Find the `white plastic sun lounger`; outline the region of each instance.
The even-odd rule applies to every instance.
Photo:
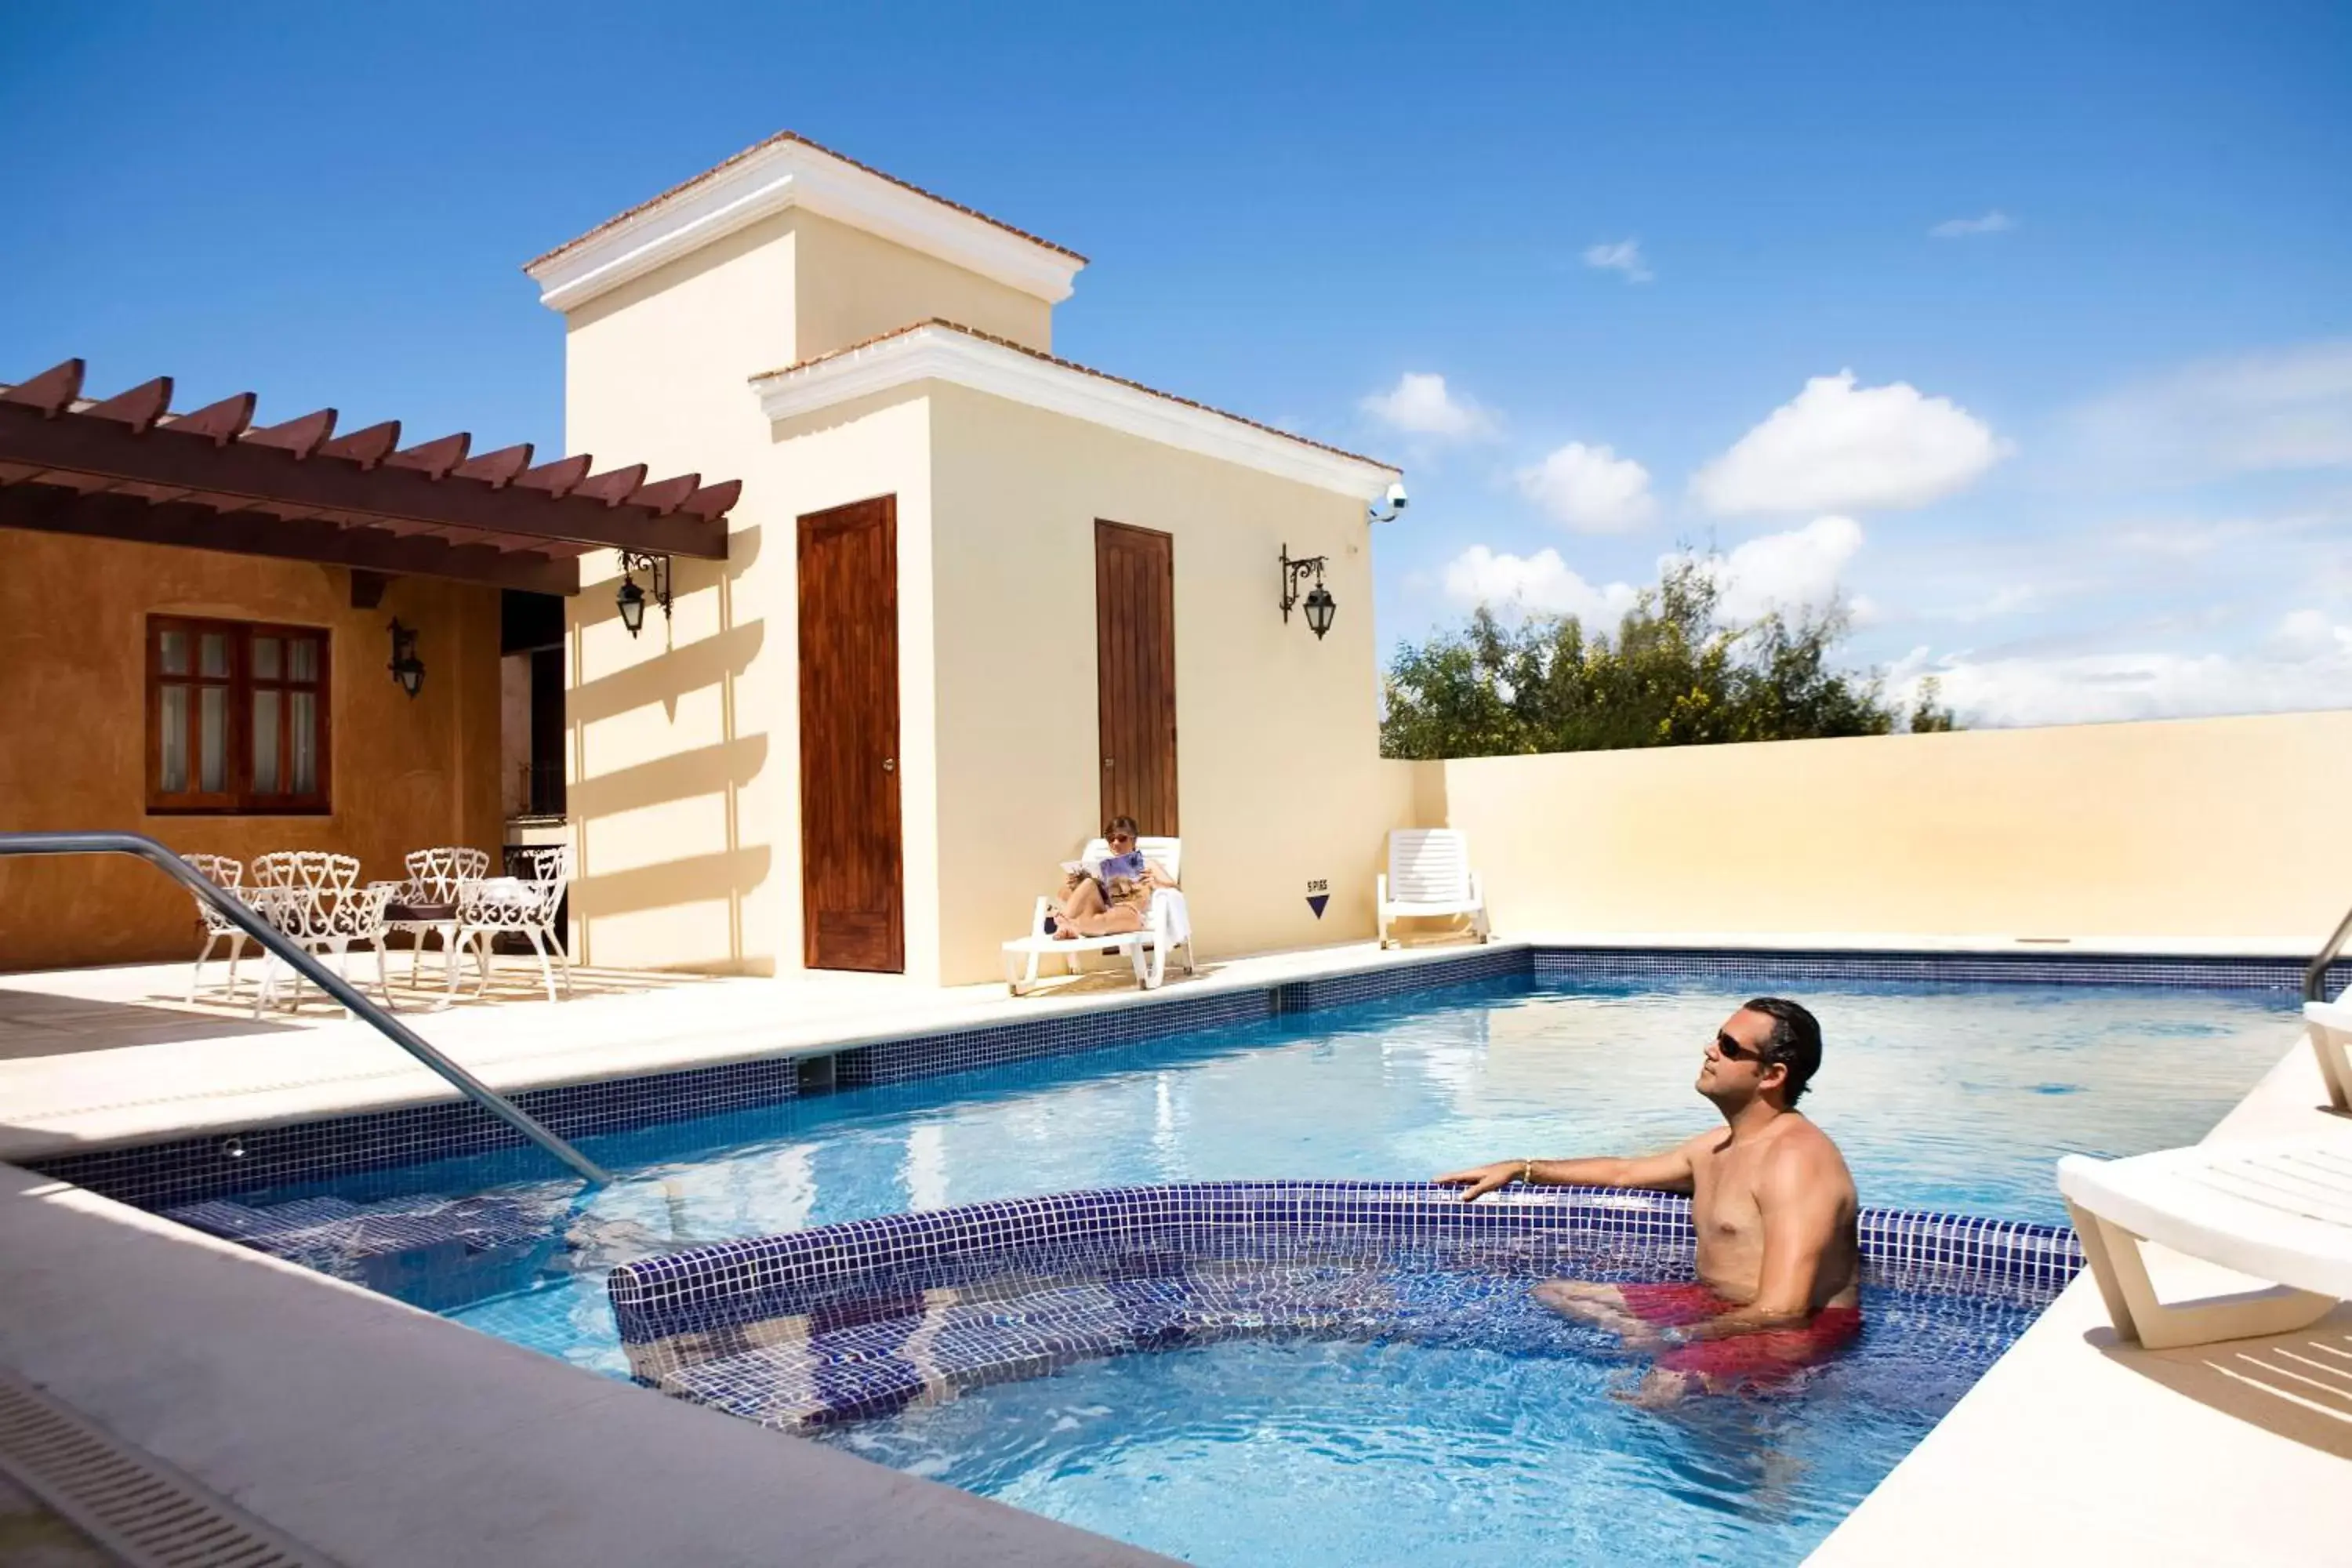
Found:
[[[2337,1110],[2352,1110],[2352,1002],[2341,1000],[2334,1002],[2307,1002],[2305,1007],[2307,1033],[2331,1101]]]
[[[2149,1349],[2166,1349],[2294,1331],[2308,1326],[2352,1294],[2352,1136],[2187,1147],[2111,1162],[2070,1155],[2059,1161],[2058,1182],[2116,1331]],[[2158,1300],[2139,1249],[2147,1241],[2273,1285],[2278,1288],[2173,1305]]]
[[[1058,939],[1046,933],[1045,923],[1055,900],[1042,895],[1035,900],[1028,935],[1003,943],[1008,986],[1013,995],[1023,995],[1036,985],[1041,958],[1061,955],[1070,973],[1078,973],[1080,958],[1088,953],[1118,952],[1130,957],[1139,988],[1154,990],[1163,984],[1169,955],[1180,952],[1186,974],[1195,971],[1189,907],[1180,889],[1154,889],[1143,930],[1093,938]],[[1136,848],[1171,877],[1181,879],[1181,840],[1175,837],[1139,837]],[[1089,842],[1079,858],[1091,862],[1108,856],[1108,845],[1098,837]]]
[[[1383,950],[1391,943],[1390,926],[1396,918],[1468,915],[1473,933],[1481,943],[1488,940],[1490,930],[1480,879],[1470,865],[1465,834],[1453,829],[1399,829],[1389,835],[1388,870],[1378,878],[1376,894],[1379,942]]]

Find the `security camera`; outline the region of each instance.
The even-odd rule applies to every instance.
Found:
[[[1399,480],[1388,486],[1384,496],[1387,510],[1383,512],[1375,506],[1370,513],[1375,521],[1384,521],[1392,520],[1407,507],[1409,500],[1405,486]]]

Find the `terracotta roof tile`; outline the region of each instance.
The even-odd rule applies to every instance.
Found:
[[[733,155],[709,169],[599,224],[583,234],[523,264],[526,271],[564,255],[652,207],[697,186],[772,146],[794,142],[1026,240],[1085,264],[1088,258],[866,164],[791,131],[784,130]]]
[[[1308,437],[1032,348],[1025,344],[941,318],[919,321],[795,363],[753,374],[750,379],[755,381],[802,372],[927,328],[938,328],[1013,351],[1028,357],[1202,412],[1322,451],[1394,472],[1402,472],[1395,465]]]

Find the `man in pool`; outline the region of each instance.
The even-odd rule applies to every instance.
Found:
[[[1471,1200],[1515,1183],[1665,1190],[1692,1195],[1699,1284],[1622,1284],[1553,1279],[1536,1288],[1537,1298],[1554,1310],[1617,1331],[1631,1349],[1657,1354],[1635,1397],[1638,1404],[1668,1404],[1688,1394],[1775,1384],[1843,1347],[1860,1331],[1857,1197],[1853,1179],[1834,1142],[1794,1108],[1821,1064],[1822,1035],[1813,1015],[1795,1002],[1768,997],[1749,1001],[1723,1024],[1706,1047],[1696,1087],[1725,1117],[1727,1131],[1704,1133],[1664,1153],[1631,1159],[1510,1160],[1438,1177]]]

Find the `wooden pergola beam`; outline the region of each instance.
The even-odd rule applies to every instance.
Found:
[[[531,474],[501,489],[456,471],[437,477],[428,469],[384,464],[377,453],[372,466],[332,455],[329,425],[314,430],[295,420],[309,453],[265,443],[263,431],[225,443],[163,423],[142,432],[117,420],[68,412],[47,415],[31,399],[0,402],[0,462],[46,472],[191,492],[235,495],[264,503],[646,552],[725,560],[728,531],[724,517],[702,517],[684,508],[662,516],[650,508],[589,495],[551,494],[530,484]],[[296,434],[282,425],[268,435]]]
[[[185,501],[151,501],[115,492],[83,493],[51,485],[22,484],[0,489],[0,526],[334,564],[389,574],[436,577],[553,595],[572,595],[579,591],[576,561],[482,545],[457,545],[436,537],[396,534],[382,529],[288,521],[254,512],[224,512],[205,504]]]

